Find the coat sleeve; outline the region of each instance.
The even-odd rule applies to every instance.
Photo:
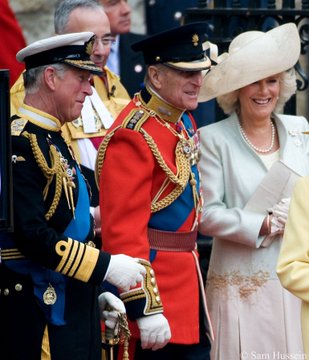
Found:
[[[101,172],[100,181],[100,203],[102,224],[101,228],[103,245],[104,250],[113,253],[124,253],[131,256],[149,260],[149,252],[150,250],[148,241],[147,228],[150,216],[152,181],[152,175],[154,168],[154,160],[152,154],[143,137],[140,133],[127,129],[120,129],[115,134],[109,144]]]
[[[147,272],[145,280],[135,288],[125,292],[119,289],[120,295],[125,304],[129,318],[133,320],[142,316],[163,312],[161,300],[155,293],[156,282],[153,270],[149,261],[150,249],[148,238],[148,224],[151,214],[152,189],[153,185],[153,175],[155,164],[152,153],[143,137],[139,132],[128,129],[119,129],[114,135],[108,146],[100,177],[100,190],[101,228],[103,249],[111,254],[122,253],[139,259],[145,267]]]
[[[307,279],[309,278],[309,241],[308,243],[309,225],[308,217],[309,213],[309,204],[308,200],[309,196],[309,177],[303,177],[298,180],[295,186],[291,201],[288,219],[286,225],[282,244],[278,259],[277,270],[278,277],[285,288],[304,301],[309,303],[309,287]]]
[[[25,257],[44,267],[84,282],[88,282],[97,285],[101,283],[106,273],[110,260],[110,255],[74,239],[67,237],[64,232],[72,218],[72,214],[68,209],[66,200],[62,200],[64,196],[61,192],[61,198],[53,216],[50,220],[46,220],[45,215],[47,210],[44,195],[44,191],[46,183],[46,179],[33,157],[32,150],[28,141],[21,136],[12,136],[12,147],[13,155],[16,159],[13,163],[13,186],[14,208],[14,238],[19,249]],[[90,229],[89,236],[89,240],[92,240],[92,230]],[[91,216],[88,213],[84,215]]]

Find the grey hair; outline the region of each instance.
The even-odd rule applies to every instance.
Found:
[[[59,0],[55,8],[54,15],[54,28],[56,34],[62,34],[66,33],[66,29],[71,12],[77,8],[84,8],[97,10],[98,9],[103,9],[103,6],[96,0]]]
[[[164,71],[166,68],[167,67],[163,65],[165,64],[159,63],[158,64],[146,65],[146,70],[144,80],[144,84],[150,86],[151,86],[151,81],[148,70],[150,66],[153,66],[160,70],[160,71]]]
[[[280,89],[279,96],[274,112],[278,113],[282,112],[285,104],[297,90],[296,75],[294,69],[280,73],[279,81],[280,83]],[[232,92],[217,97],[217,101],[219,105],[225,113],[229,115],[240,110],[240,106],[238,98],[239,94],[239,89]]]
[[[63,78],[64,74],[69,68],[69,66],[64,64],[57,63],[57,64],[39,66],[39,67],[34,68],[27,70],[23,73],[24,84],[25,90],[27,94],[33,94],[37,93],[42,83],[44,70],[48,67],[51,66],[57,71],[57,75],[61,78]]]

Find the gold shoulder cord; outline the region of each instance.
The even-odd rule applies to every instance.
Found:
[[[165,173],[170,181],[176,185],[174,189],[166,196],[162,199],[158,201],[152,203],[151,208],[151,212],[156,212],[168,206],[178,198],[184,190],[186,185],[188,182],[191,173],[190,164],[182,149],[182,145],[180,141],[177,144],[175,152],[175,157],[177,172],[176,176],[172,171],[167,165],[162,156],[156,144],[151,136],[143,129],[139,130],[143,135],[149,147],[161,168]]]
[[[158,201],[154,201],[151,206],[151,212],[156,212],[168,206],[181,195],[190,177],[191,171],[188,159],[183,152],[181,142],[179,141],[176,147],[175,153],[176,165],[178,173],[175,175],[165,162],[162,155],[152,137],[143,129],[140,127],[138,131],[142,134],[159,165],[165,173],[170,181],[177,186],[164,198]],[[114,134],[121,126],[119,126],[106,136],[99,147],[95,168],[96,182],[99,189],[99,179],[104,160],[107,147],[109,142]]]
[[[62,186],[65,187],[67,175],[62,166],[60,156],[55,146],[51,144],[50,149],[51,167],[49,167],[43,154],[38,144],[36,135],[25,132],[22,135],[29,139],[33,154],[36,161],[39,167],[42,171],[47,180],[47,183],[45,187],[43,192],[44,200],[46,199],[49,189],[49,187],[52,181],[54,176],[56,177],[55,194],[51,205],[48,211],[45,215],[46,220],[49,220],[54,214],[59,203],[62,191]],[[66,190],[66,195],[69,206],[71,208],[69,199]]]

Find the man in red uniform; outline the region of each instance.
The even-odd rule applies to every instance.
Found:
[[[212,336],[200,273],[196,248],[197,226],[201,209],[200,184],[197,164],[199,157],[199,141],[194,120],[189,112],[197,107],[199,93],[202,82],[202,70],[209,69],[211,63],[203,51],[206,28],[205,23],[193,23],[152,36],[132,46],[135,51],[142,51],[147,67],[145,86],[132,100],[118,117],[102,143],[98,154],[96,170],[100,185],[100,206],[102,218],[102,234],[104,250],[114,253],[119,252],[144,259],[148,270],[145,281],[139,286],[126,292],[118,289],[130,319],[132,336],[136,341],[131,341],[131,360],[133,343],[135,348],[134,359],[186,360],[209,359],[209,340],[207,335]]]

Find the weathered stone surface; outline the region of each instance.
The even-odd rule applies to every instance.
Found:
[[[58,0],[9,0],[11,6],[22,28],[27,43],[30,43],[36,40],[53,35],[54,31],[53,20],[53,14],[55,5]]]

